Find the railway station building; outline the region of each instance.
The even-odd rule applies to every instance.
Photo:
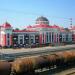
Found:
[[[57,25],[50,25],[49,21],[46,17],[41,16],[40,18],[39,16],[36,20],[34,25],[30,25],[25,28],[26,29],[18,30],[14,30],[12,26],[12,25],[7,22],[1,25],[0,28],[0,44],[2,47],[6,47],[4,46],[8,47],[12,46],[17,47],[32,47],[32,46],[34,47],[40,45],[38,46],[45,45],[55,44],[66,43],[71,43],[75,41],[75,31],[74,33],[75,29],[73,28],[64,28]]]

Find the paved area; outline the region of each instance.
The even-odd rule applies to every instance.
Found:
[[[75,68],[71,68],[71,69],[64,70],[61,72],[54,74],[55,75],[75,75]]]
[[[8,60],[6,61],[14,60],[16,58],[30,56],[41,55],[45,54],[49,54],[55,52],[63,51],[68,50],[75,50],[75,45],[67,45],[63,46],[52,47],[48,47],[34,48],[29,48],[25,49],[27,48],[17,49],[0,49],[0,59],[3,60]]]
[[[75,50],[75,44],[72,45],[67,45],[63,46],[51,47],[50,46],[46,47],[34,48],[27,48],[15,49],[0,49],[0,53],[8,54],[17,53],[25,52],[38,51],[50,50],[51,51],[56,50],[60,50],[58,51],[62,50],[66,49],[64,50],[74,48]]]

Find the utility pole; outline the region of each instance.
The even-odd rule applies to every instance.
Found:
[[[72,20],[74,19],[70,18],[70,26],[72,29]],[[72,43],[73,41],[73,30],[71,31],[72,33]]]
[[[72,28],[72,18],[70,18],[70,25]]]

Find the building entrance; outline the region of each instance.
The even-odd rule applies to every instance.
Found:
[[[24,37],[25,36],[21,35],[19,37],[19,44],[22,45],[24,44]]]

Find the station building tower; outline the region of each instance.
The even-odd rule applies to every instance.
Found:
[[[1,46],[5,47],[4,46],[10,47],[12,44],[12,29],[11,25],[7,22],[4,23],[4,24],[0,26],[0,42]]]

